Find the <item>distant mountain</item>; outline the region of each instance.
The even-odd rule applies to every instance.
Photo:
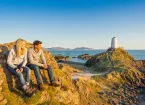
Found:
[[[49,51],[69,51],[70,50],[77,51],[90,50],[94,50],[96,49],[85,47],[78,47],[73,49],[60,47],[51,47],[53,48],[48,48]]]
[[[53,48],[48,48],[49,51],[63,51],[72,50],[69,48],[57,47],[51,47]]]
[[[90,50],[94,50],[96,49],[85,47],[78,47],[73,49],[60,47],[52,47],[47,49],[50,51],[70,51],[68,50],[79,51]]]
[[[94,50],[96,49],[85,47],[78,47],[72,50],[78,51],[87,50]]]

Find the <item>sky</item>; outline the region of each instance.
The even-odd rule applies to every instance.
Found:
[[[98,49],[106,49],[111,46],[111,38],[115,36],[117,37],[120,45],[126,49],[145,49],[145,0],[0,0],[0,43],[4,43],[11,42],[20,38],[26,39],[27,41],[32,42],[35,40],[41,40],[44,47],[62,47],[67,48],[84,47],[88,47]]]

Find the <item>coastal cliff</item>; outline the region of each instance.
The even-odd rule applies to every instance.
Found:
[[[42,78],[43,76],[44,84],[46,89],[43,91],[39,91],[37,88],[37,83],[34,75],[34,71],[31,69],[31,85],[36,91],[35,95],[31,97],[26,97],[20,89],[20,87],[17,78],[13,75],[7,70],[6,61],[7,55],[9,51],[13,46],[15,42],[3,44],[0,45],[1,52],[0,53],[0,105],[6,105],[4,104],[11,105],[130,105],[134,105],[138,104],[140,100],[139,96],[144,93],[143,89],[145,88],[145,63],[142,61],[137,61],[130,55],[124,50],[119,48],[115,50],[107,50],[106,52],[92,56],[86,63],[85,66],[79,66],[73,65],[63,64],[63,68],[60,69],[59,66],[55,60],[54,56],[50,52],[43,50],[48,64],[52,66],[55,78],[55,79],[60,85],[60,87],[53,87],[49,85],[49,79],[48,81],[47,71],[41,69]],[[104,73],[103,75],[95,76],[91,78],[80,78],[73,80],[71,74],[73,73],[82,72],[84,68],[94,72],[100,73],[100,72]],[[31,43],[27,42],[27,48],[33,47]]]

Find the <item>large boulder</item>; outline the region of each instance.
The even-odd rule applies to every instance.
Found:
[[[91,58],[92,56],[89,54],[82,54],[77,57],[78,59],[87,60]]]
[[[55,58],[57,62],[66,61],[70,60],[70,57],[68,56],[64,56],[60,54],[59,54],[55,56]]]

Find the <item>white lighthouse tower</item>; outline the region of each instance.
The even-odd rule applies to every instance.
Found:
[[[117,37],[113,37],[111,43],[111,48],[114,49],[118,48],[119,46]]]

